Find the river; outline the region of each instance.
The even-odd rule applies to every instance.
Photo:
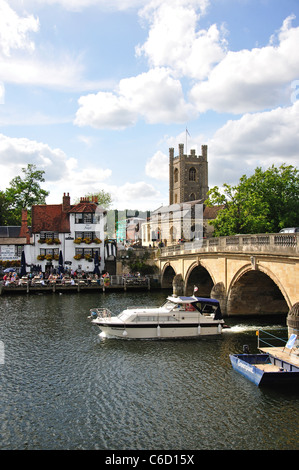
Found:
[[[241,352],[243,344],[248,344],[252,352],[256,351],[256,327],[265,327],[274,333],[280,330],[287,337],[284,317],[244,319],[240,318],[226,319],[231,328],[224,331],[221,337],[189,340],[136,341],[98,337],[100,330],[88,320],[89,309],[96,306],[105,306],[117,314],[126,305],[159,305],[164,301],[167,291],[136,293],[127,292],[99,294],[91,293],[2,296],[0,300],[0,341],[4,352],[0,368],[1,415],[0,432],[0,449],[29,450],[154,450],[179,450],[184,449],[207,450],[294,450],[299,448],[299,392],[293,389],[284,390],[260,389],[232,370],[229,358],[230,352]]]

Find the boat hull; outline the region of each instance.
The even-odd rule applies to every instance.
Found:
[[[299,368],[293,366],[291,370],[287,370],[279,365],[273,364],[273,358],[268,354],[236,354],[230,356],[231,363],[234,370],[235,370],[252,382],[257,386],[274,385],[279,385],[299,383]]]
[[[126,339],[159,339],[194,338],[204,336],[218,335],[221,334],[222,328],[221,324],[217,325],[213,324],[199,325],[190,324],[178,325],[162,325],[164,324],[156,325],[128,325],[124,326],[120,325],[110,325],[97,323],[98,326],[105,335],[110,336],[118,337]]]

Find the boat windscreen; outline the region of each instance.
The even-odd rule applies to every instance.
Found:
[[[165,309],[170,310],[174,309],[177,305],[177,304],[167,300],[164,304],[162,304],[161,308]]]
[[[213,303],[199,302],[195,302],[197,303],[193,303],[193,304],[200,313],[205,314],[213,314],[214,312],[214,320],[220,320],[224,317],[222,317],[221,309],[219,303]]]

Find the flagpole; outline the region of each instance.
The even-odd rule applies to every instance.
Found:
[[[187,140],[187,135],[191,136],[190,135],[188,131],[187,126],[186,128],[186,154],[188,157],[188,153]]]
[[[188,153],[187,142],[187,126],[186,128],[186,154],[188,157]]]

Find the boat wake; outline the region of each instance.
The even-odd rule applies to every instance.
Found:
[[[266,326],[262,325],[252,325],[240,324],[231,327],[228,329],[223,329],[223,333],[240,333],[245,332],[256,331],[260,329],[268,331],[280,329],[287,329],[281,325],[270,325]]]

